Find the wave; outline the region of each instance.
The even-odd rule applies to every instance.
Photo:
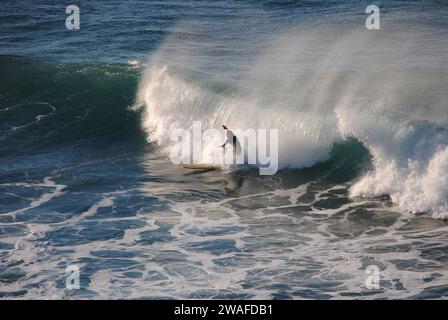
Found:
[[[128,64],[66,63],[28,59],[19,57],[1,56],[0,61],[0,128],[0,149],[2,154],[14,154],[18,152],[32,152],[34,148],[51,147],[62,145],[69,145],[93,140],[110,141],[125,139],[140,138],[142,133],[139,127],[139,115],[129,110],[134,100],[133,94],[136,90],[141,69],[133,62]]]
[[[177,37],[169,38],[150,56],[137,93],[135,109],[144,111],[142,124],[149,139],[163,146],[169,146],[171,131],[177,128],[191,128],[193,121],[201,121],[203,128],[219,128],[221,124],[240,129],[259,128],[279,130],[279,160],[281,168],[299,168],[308,167],[329,159],[334,146],[350,138],[359,141],[372,155],[372,168],[354,182],[350,190],[352,197],[365,197],[389,195],[395,204],[404,210],[414,212],[428,212],[437,217],[448,218],[448,138],[447,95],[448,79],[445,49],[448,41],[440,33],[425,27],[403,26],[388,30],[373,31],[341,27],[335,28],[321,27],[309,28],[302,25],[296,28],[274,33],[261,39],[247,38],[243,45],[240,41],[223,40],[222,47],[238,48],[241,60],[230,54],[217,57],[204,51],[205,43],[189,50],[181,51],[185,43]]]

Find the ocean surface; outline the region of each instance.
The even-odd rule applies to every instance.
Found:
[[[2,1],[0,12],[0,298],[53,299],[261,299],[442,299],[448,297],[448,1],[374,1],[380,8],[381,30],[367,30],[365,26],[367,1],[203,1],[78,1],[81,22],[79,31],[65,29],[65,8],[71,1]],[[190,128],[194,121],[201,121],[203,128],[259,128],[279,130],[279,173],[260,177],[257,167],[244,167],[237,170],[193,171],[172,163],[169,156],[170,134],[176,128]],[[66,288],[66,267],[74,265],[80,269],[80,289]],[[366,286],[372,268],[377,271],[379,286]]]

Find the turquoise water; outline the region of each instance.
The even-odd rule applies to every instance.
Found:
[[[446,208],[448,125],[446,113],[446,51],[447,5],[439,1],[380,1],[382,30],[374,34],[364,30],[366,1],[106,1],[80,1],[81,30],[65,30],[65,3],[56,5],[49,1],[10,1],[2,5],[0,16],[0,298],[95,298],[156,299],[188,298],[347,299],[445,298],[448,293]],[[188,128],[195,119],[214,129],[224,122],[233,128],[278,128],[280,132],[280,171],[274,176],[259,176],[256,167],[237,171],[191,171],[170,162],[167,152],[167,138],[173,125]],[[80,290],[68,290],[65,284],[67,265],[80,267]],[[374,265],[380,270],[380,288],[366,288],[366,267]]]

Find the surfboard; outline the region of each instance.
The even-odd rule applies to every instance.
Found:
[[[186,164],[182,166],[187,169],[198,170],[218,170],[222,169],[222,166],[218,164],[207,164],[202,163],[198,164]]]

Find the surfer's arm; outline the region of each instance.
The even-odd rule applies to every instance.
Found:
[[[235,136],[232,131],[228,130],[230,129],[225,128],[226,132],[226,140],[220,147],[224,148],[227,144],[233,144],[233,140]]]
[[[234,143],[233,142],[233,134],[232,136],[228,136],[226,140],[221,146],[223,148],[228,144]]]

